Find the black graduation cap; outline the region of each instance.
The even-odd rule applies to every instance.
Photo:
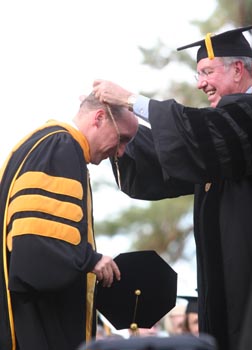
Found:
[[[186,299],[188,303],[187,304],[185,312],[186,314],[191,313],[198,313],[198,297],[196,296],[178,296],[179,298]]]
[[[175,306],[176,302],[177,284],[177,274],[154,250],[146,250],[119,254],[114,260],[115,260],[121,272],[121,281],[115,280],[110,288],[104,288],[99,281],[97,288],[97,299],[96,306],[99,311],[117,330],[124,329],[129,329],[136,330],[139,328],[150,328]]]
[[[183,50],[189,48],[200,46],[200,47],[197,53],[197,62],[204,58],[212,59],[215,57],[230,57],[239,56],[252,57],[252,49],[249,43],[246,39],[242,33],[251,29],[252,29],[252,25],[247,26],[238,28],[221,33],[213,36],[209,33],[207,34],[205,39],[196,42],[177,48],[178,51]]]
[[[169,337],[134,337],[126,339],[111,339],[107,338],[91,342],[85,345],[81,346],[78,350],[217,350],[217,345],[215,339],[209,335],[203,334],[197,337],[190,335],[181,335]]]
[[[188,302],[186,309],[186,314],[191,313],[198,313],[198,297],[194,297],[190,296],[189,298],[189,296],[185,298],[189,301]]]

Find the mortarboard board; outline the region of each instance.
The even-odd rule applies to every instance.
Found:
[[[97,297],[96,306],[99,311],[117,330],[124,329],[150,328],[175,306],[177,289],[177,273],[153,250],[141,251],[125,253],[120,254],[114,259],[118,266],[121,272],[121,281],[114,280],[110,288],[104,288],[100,282],[97,284]]]
[[[100,340],[94,341],[82,346],[77,350],[216,350],[217,348],[216,342],[214,338],[209,335],[203,334],[197,337],[190,335],[181,335],[169,337],[134,337],[126,339],[111,339],[107,338]]]
[[[205,39],[196,42],[177,48],[178,51],[183,50],[189,48],[200,46],[200,47],[197,53],[197,62],[204,58],[212,59],[215,57],[232,57],[237,56],[252,57],[252,49],[249,43],[244,36],[242,32],[252,29],[252,25],[248,26],[242,27],[227,31],[213,36],[209,33],[207,34]]]

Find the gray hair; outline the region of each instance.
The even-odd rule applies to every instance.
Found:
[[[244,67],[249,73],[251,77],[252,75],[252,58],[250,57],[236,56],[234,57],[223,57],[221,58],[225,66],[231,65],[233,63],[238,61],[242,61],[244,65]]]

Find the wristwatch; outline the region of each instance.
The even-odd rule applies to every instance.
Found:
[[[127,104],[129,111],[133,111],[133,107],[136,102],[137,98],[137,95],[136,94],[132,94],[131,96],[130,94],[127,100]]]

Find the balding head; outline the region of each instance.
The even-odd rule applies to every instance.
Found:
[[[138,120],[135,115],[126,108],[121,106],[113,106],[99,101],[94,94],[91,94],[82,99],[79,111],[75,117],[74,122],[78,128],[87,139],[89,144],[90,150],[91,162],[95,164],[99,164],[101,160],[115,155],[122,156],[125,150],[127,144],[136,134],[138,127]]]

